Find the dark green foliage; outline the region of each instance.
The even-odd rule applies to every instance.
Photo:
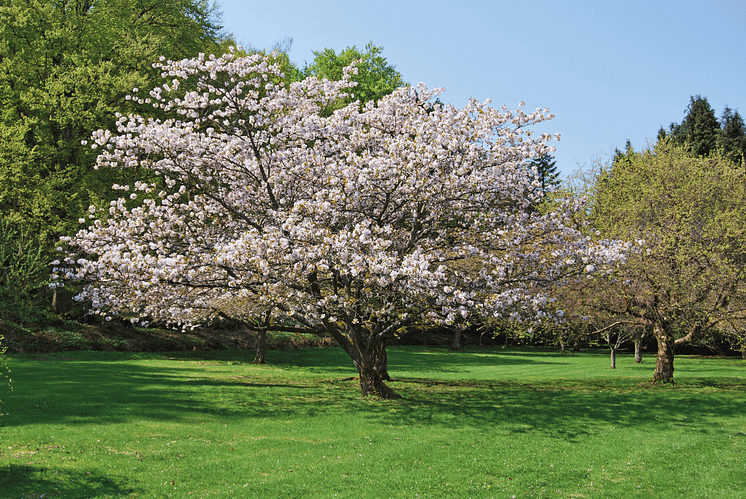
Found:
[[[4,416],[2,404],[3,402],[4,392],[12,390],[12,384],[11,373],[5,353],[7,349],[4,345],[4,339],[3,335],[0,335],[0,426],[4,426]]]
[[[553,191],[557,189],[561,183],[556,165],[556,161],[553,156],[547,153],[537,158],[532,159],[529,163],[530,168],[536,167],[541,187],[542,192],[545,193]]]
[[[38,240],[25,230],[14,225],[8,221],[0,219],[0,332],[9,328],[20,321],[26,320],[35,315],[37,309],[43,309],[50,272],[47,255],[38,244]]]
[[[706,98],[697,95],[691,97],[684,120],[679,124],[672,122],[668,129],[661,128],[658,133],[658,142],[669,139],[678,144],[688,146],[695,155],[706,156],[713,154],[716,149],[721,151],[725,157],[737,164],[741,163],[746,154],[746,127],[743,119],[738,111],[726,106],[719,121],[715,118],[715,113]]]
[[[690,102],[687,108],[687,113],[676,133],[673,134],[673,138],[677,143],[689,145],[693,153],[698,156],[707,156],[714,150],[717,144],[717,139],[720,128],[720,124],[717,119],[714,111],[705,97],[699,95],[690,97]]]
[[[743,119],[737,110],[735,111],[726,106],[720,119],[721,129],[718,139],[718,147],[722,148],[724,154],[735,163],[740,163],[746,156],[746,127]]]

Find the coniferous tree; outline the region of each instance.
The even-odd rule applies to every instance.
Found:
[[[687,108],[686,115],[680,126],[672,129],[672,136],[674,141],[681,144],[688,144],[695,155],[700,156],[708,156],[716,147],[720,128],[720,124],[716,117],[715,112],[705,97],[697,95],[690,98],[690,102]]]
[[[538,178],[541,184],[541,188],[544,193],[555,190],[558,188],[561,182],[559,176],[556,165],[556,161],[552,155],[546,153],[541,156],[532,159],[529,164],[531,168],[536,167],[538,175]]]
[[[730,107],[726,106],[721,117],[721,130],[718,136],[718,147],[722,148],[724,155],[736,163],[740,163],[746,155],[746,127],[743,119],[740,115],[737,110],[733,111]]]

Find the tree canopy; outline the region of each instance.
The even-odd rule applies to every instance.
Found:
[[[685,112],[685,117],[680,124],[672,123],[667,130],[661,128],[658,134],[660,140],[669,139],[680,145],[686,145],[694,155],[707,156],[720,149],[727,158],[738,164],[746,157],[746,128],[743,120],[738,111],[726,106],[719,121],[716,117],[715,112],[705,97],[697,95],[690,97],[690,102]],[[627,150],[631,147],[628,142]]]
[[[376,46],[372,43],[368,43],[362,53],[356,46],[348,47],[337,54],[334,49],[328,48],[322,51],[314,52],[314,61],[303,68],[302,77],[310,76],[331,81],[341,80],[345,68],[356,61],[357,72],[350,76],[351,80],[358,84],[348,90],[349,96],[334,104],[334,108],[340,108],[355,100],[359,101],[363,105],[371,101],[375,103],[384,96],[390,94],[396,89],[407,85],[402,76],[382,55],[383,47]]]

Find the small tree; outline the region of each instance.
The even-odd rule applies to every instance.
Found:
[[[546,119],[544,111],[496,110],[474,100],[464,109],[429,102],[440,92],[425,87],[401,88],[373,104],[352,103],[327,115],[328,104],[345,97],[354,67],[347,68],[339,82],[309,78],[286,86],[278,64],[259,53],[244,58],[228,55],[164,63],[160,68],[169,81],[140,97],[173,116],[163,122],[134,115],[119,118],[117,134],[102,130],[93,134],[100,167],[146,168],[160,176],[169,188],[158,192],[154,184],[140,182],[115,188],[130,192],[107,209],[91,207],[89,226],[67,239],[66,276],[88,283],[80,297],[91,301],[93,310],[108,317],[115,313],[140,321],[172,322],[187,326],[219,316],[228,316],[264,330],[307,330],[329,334],[348,353],[360,375],[361,393],[386,398],[395,395],[382,379],[386,339],[422,324],[449,325],[476,315],[542,319],[550,283],[622,256],[623,244],[591,242],[573,224],[576,207],[568,203],[543,216],[529,211],[535,197],[525,197],[534,179],[525,170],[525,159],[545,154],[549,135],[529,136],[525,127]],[[184,81],[193,82],[195,90],[182,90]]]
[[[537,158],[533,158],[529,163],[529,166],[536,169],[542,193],[546,193],[555,190],[559,187],[560,183],[559,173],[556,166],[556,160],[554,160],[553,156],[547,153]]]

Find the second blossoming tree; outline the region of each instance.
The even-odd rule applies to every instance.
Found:
[[[230,55],[160,63],[166,83],[135,99],[151,103],[170,118],[150,121],[138,116],[119,117],[117,132],[97,131],[93,137],[100,167],[146,169],[155,180],[114,187],[128,192],[107,208],[90,208],[90,226],[66,239],[66,277],[86,283],[81,295],[102,316],[121,315],[136,321],[164,322],[189,326],[225,315],[262,329],[305,330],[328,333],[348,353],[358,371],[363,394],[387,398],[393,396],[377,368],[386,340],[416,324],[464,324],[476,317],[492,316],[534,320],[545,318],[551,289],[565,278],[623,259],[624,245],[612,242],[595,243],[572,224],[573,206],[564,205],[543,216],[535,212],[536,176],[526,162],[547,152],[548,135],[534,135],[527,127],[550,118],[543,109],[530,113],[500,109],[472,100],[463,110],[437,102],[438,89],[401,88],[376,103],[354,104],[332,111],[352,82],[346,76],[340,81],[309,79],[287,85],[271,56]]]

